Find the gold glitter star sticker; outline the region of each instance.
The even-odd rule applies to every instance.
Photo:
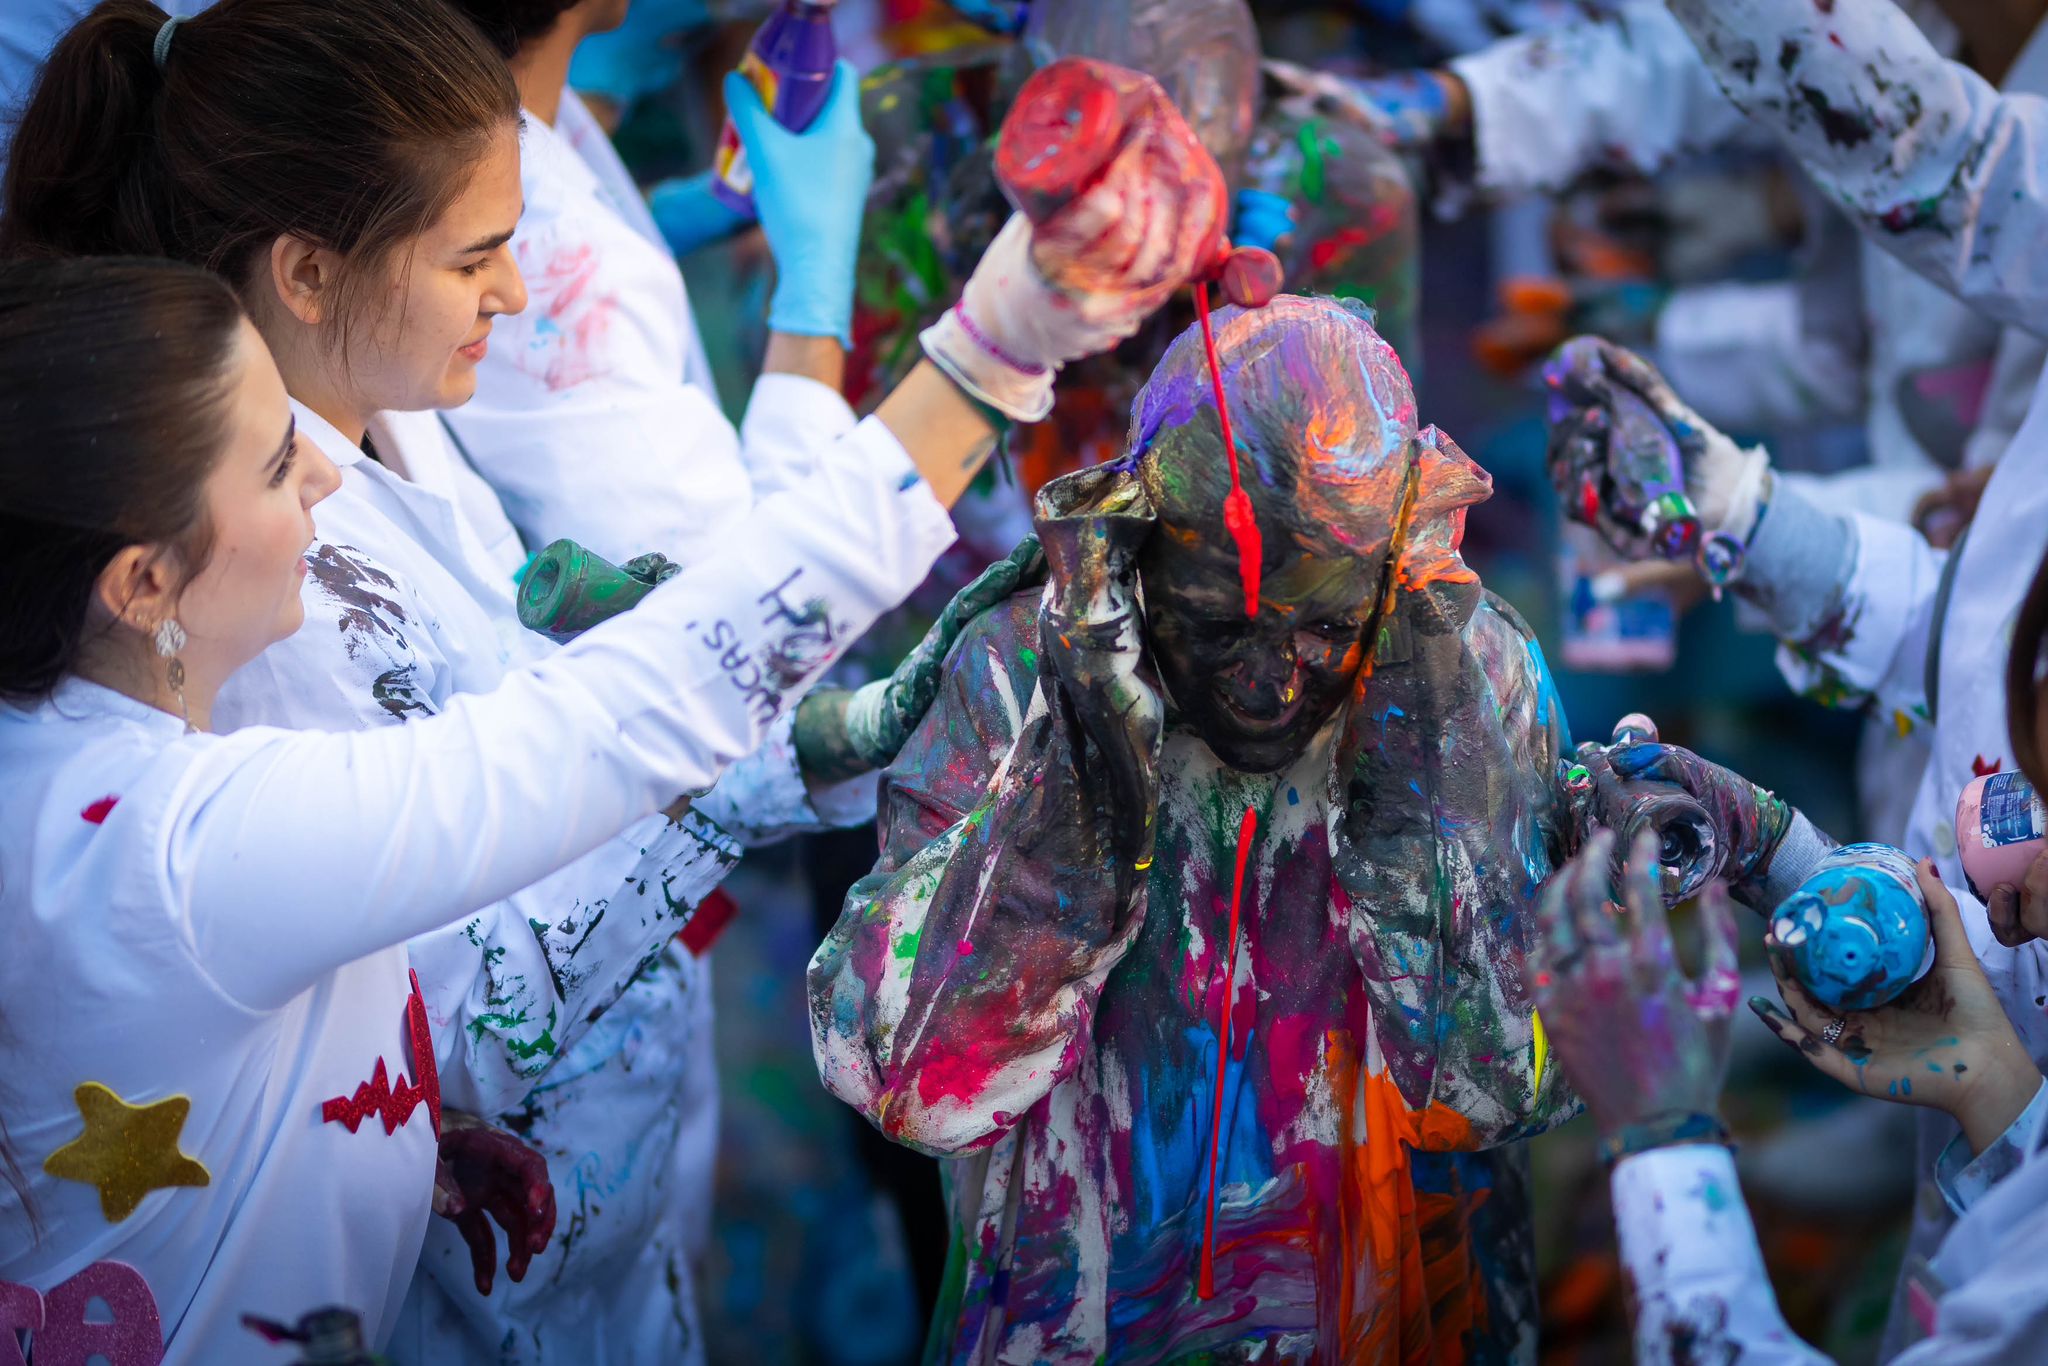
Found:
[[[181,1095],[139,1106],[129,1104],[104,1085],[86,1081],[73,1092],[85,1124],[84,1133],[46,1158],[44,1168],[51,1176],[97,1186],[105,1219],[117,1223],[131,1215],[145,1196],[155,1189],[177,1186],[205,1187],[211,1182],[208,1168],[178,1150],[178,1139],[190,1108],[190,1098]]]

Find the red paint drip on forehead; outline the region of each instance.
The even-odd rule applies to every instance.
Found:
[[[1207,283],[1195,287],[1195,299],[1210,375],[1217,403],[1221,432],[1229,467],[1231,487],[1224,504],[1224,525],[1236,544],[1241,580],[1244,586],[1247,617],[1257,616],[1262,560],[1262,538],[1250,500],[1241,483],[1239,462],[1230,416],[1229,405],[1221,375],[1219,356],[1212,329]]]

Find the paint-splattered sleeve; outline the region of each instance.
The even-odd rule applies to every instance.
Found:
[[[1988,315],[2019,326],[2038,326],[2048,293],[2048,103],[2024,95],[2004,96],[1966,67],[1943,59],[1906,13],[1885,0],[1825,4],[1811,0],[1667,0],[1730,98],[1746,113],[1776,131],[1797,158],[1877,244]]]
[[[1412,1112],[1422,1115],[1421,1146],[1473,1150],[1529,1136],[1577,1113],[1577,1099],[1555,1065],[1539,1069],[1534,1005],[1522,969],[1535,934],[1538,889],[1572,848],[1555,790],[1556,761],[1570,749],[1561,707],[1536,641],[1510,609],[1485,602],[1441,612],[1417,594],[1405,605],[1367,689],[1345,773],[1350,801],[1332,831],[1333,855],[1350,942],[1373,1013],[1375,1039],[1385,1068]],[[1476,582],[1437,599],[1477,595]]]
[[[1634,0],[1611,16],[1501,41],[1449,65],[1471,91],[1478,187],[1494,193],[1555,192],[1596,169],[1651,172],[1682,153],[1713,148],[1743,130],[1746,121],[1720,91],[1684,33],[1658,0]]]
[[[851,888],[841,917],[811,962],[809,992],[815,1058],[825,1085],[897,1141],[933,1154],[955,1153],[992,1143],[1072,1070],[1086,1041],[1102,983],[1135,938],[1142,916],[1143,879],[1119,879],[1079,788],[1076,731],[1061,707],[1048,707],[1037,660],[1038,594],[1034,590],[982,615],[956,644],[942,695],[884,779],[881,857],[874,872]]]
[[[1828,1359],[1797,1338],[1783,1321],[1737,1181],[1731,1152],[1725,1147],[1693,1145],[1656,1149],[1621,1161],[1612,1172],[1611,1188],[1622,1261],[1633,1295],[1635,1360],[1642,1363],[1740,1362],[1747,1366],[1824,1366]]]

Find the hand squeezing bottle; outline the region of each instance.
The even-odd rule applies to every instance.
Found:
[[[755,88],[768,112],[783,126],[798,134],[809,128],[825,105],[831,89],[838,52],[831,26],[831,11],[838,0],[784,0],[754,37],[738,69]],[[754,178],[735,126],[729,116],[723,126],[714,158],[713,195],[736,212],[752,215]]]

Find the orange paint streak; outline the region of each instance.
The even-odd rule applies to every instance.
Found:
[[[1346,1129],[1362,1124],[1363,1133],[1345,1132],[1341,1141],[1351,1154],[1337,1206],[1339,1256],[1333,1322],[1325,1318],[1321,1337],[1336,1348],[1322,1359],[1400,1363],[1404,1366],[1456,1366],[1464,1360],[1463,1336],[1486,1318],[1485,1286],[1466,1227],[1474,1203],[1456,1194],[1417,1194],[1411,1167],[1410,1151],[1460,1151],[1475,1147],[1471,1123],[1458,1112],[1434,1102],[1423,1112],[1413,1112],[1390,1076],[1364,1070],[1349,1042],[1333,1031],[1325,1039],[1325,1057],[1334,1094],[1354,1100],[1342,1110]]]
[[[1199,1298],[1207,1301],[1215,1296],[1214,1267],[1218,1159],[1221,1120],[1230,1043],[1235,964],[1237,953],[1243,880],[1258,824],[1256,809],[1246,808],[1239,830],[1223,974],[1219,1027],[1219,1049],[1209,1150],[1209,1189],[1197,1293]]]

